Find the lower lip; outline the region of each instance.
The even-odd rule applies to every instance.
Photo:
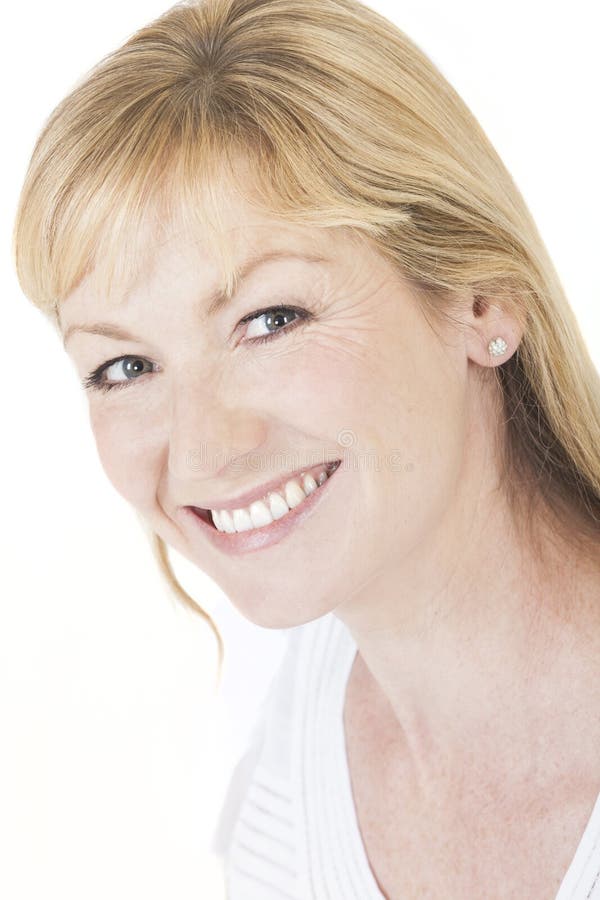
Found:
[[[235,555],[251,552],[275,545],[284,539],[295,527],[312,514],[322,498],[328,491],[329,484],[341,466],[341,462],[323,484],[317,488],[302,502],[280,518],[265,526],[235,533],[221,532],[213,525],[205,521],[190,507],[184,507],[185,514],[200,528],[202,532],[219,550]]]

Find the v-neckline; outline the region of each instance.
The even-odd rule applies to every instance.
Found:
[[[336,854],[341,858],[354,861],[354,875],[361,900],[387,900],[380,889],[370,864],[360,830],[351,782],[343,716],[347,685],[358,648],[351,634],[343,622],[332,614],[331,653],[336,656],[333,678],[329,681],[330,693],[327,714],[331,723],[331,731],[326,736],[326,740],[331,742],[331,751],[324,756],[323,775],[328,786],[327,795],[335,808],[332,812],[332,820],[338,826],[329,837],[337,843]],[[599,793],[570,864],[562,880],[555,900],[600,900],[600,797]]]

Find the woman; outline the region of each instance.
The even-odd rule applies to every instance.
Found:
[[[511,177],[469,110],[427,57],[391,23],[355,0],[208,0],[174,7],[99,63],[54,111],[37,141],[23,189],[15,229],[16,264],[23,291],[54,323],[88,390],[91,421],[102,464],[116,489],[138,511],[174,591],[195,610],[200,609],[175,581],[166,547],[172,546],[216,580],[244,616],[263,627],[290,628],[290,648],[271,690],[253,745],[234,777],[216,841],[225,856],[231,898],[567,898],[600,898],[600,382],[544,245]]]

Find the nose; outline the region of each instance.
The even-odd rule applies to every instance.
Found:
[[[202,480],[213,480],[223,472],[229,472],[260,447],[265,438],[265,423],[258,412],[247,405],[229,399],[206,387],[198,387],[194,390],[178,390],[172,400],[168,437],[168,466],[171,477],[186,482]]]

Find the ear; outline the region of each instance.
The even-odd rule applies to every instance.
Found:
[[[515,352],[522,338],[523,326],[516,316],[506,308],[496,305],[488,298],[481,295],[471,295],[470,306],[465,309],[463,323],[464,321],[465,346],[470,359],[483,367],[495,367],[507,361]]]

